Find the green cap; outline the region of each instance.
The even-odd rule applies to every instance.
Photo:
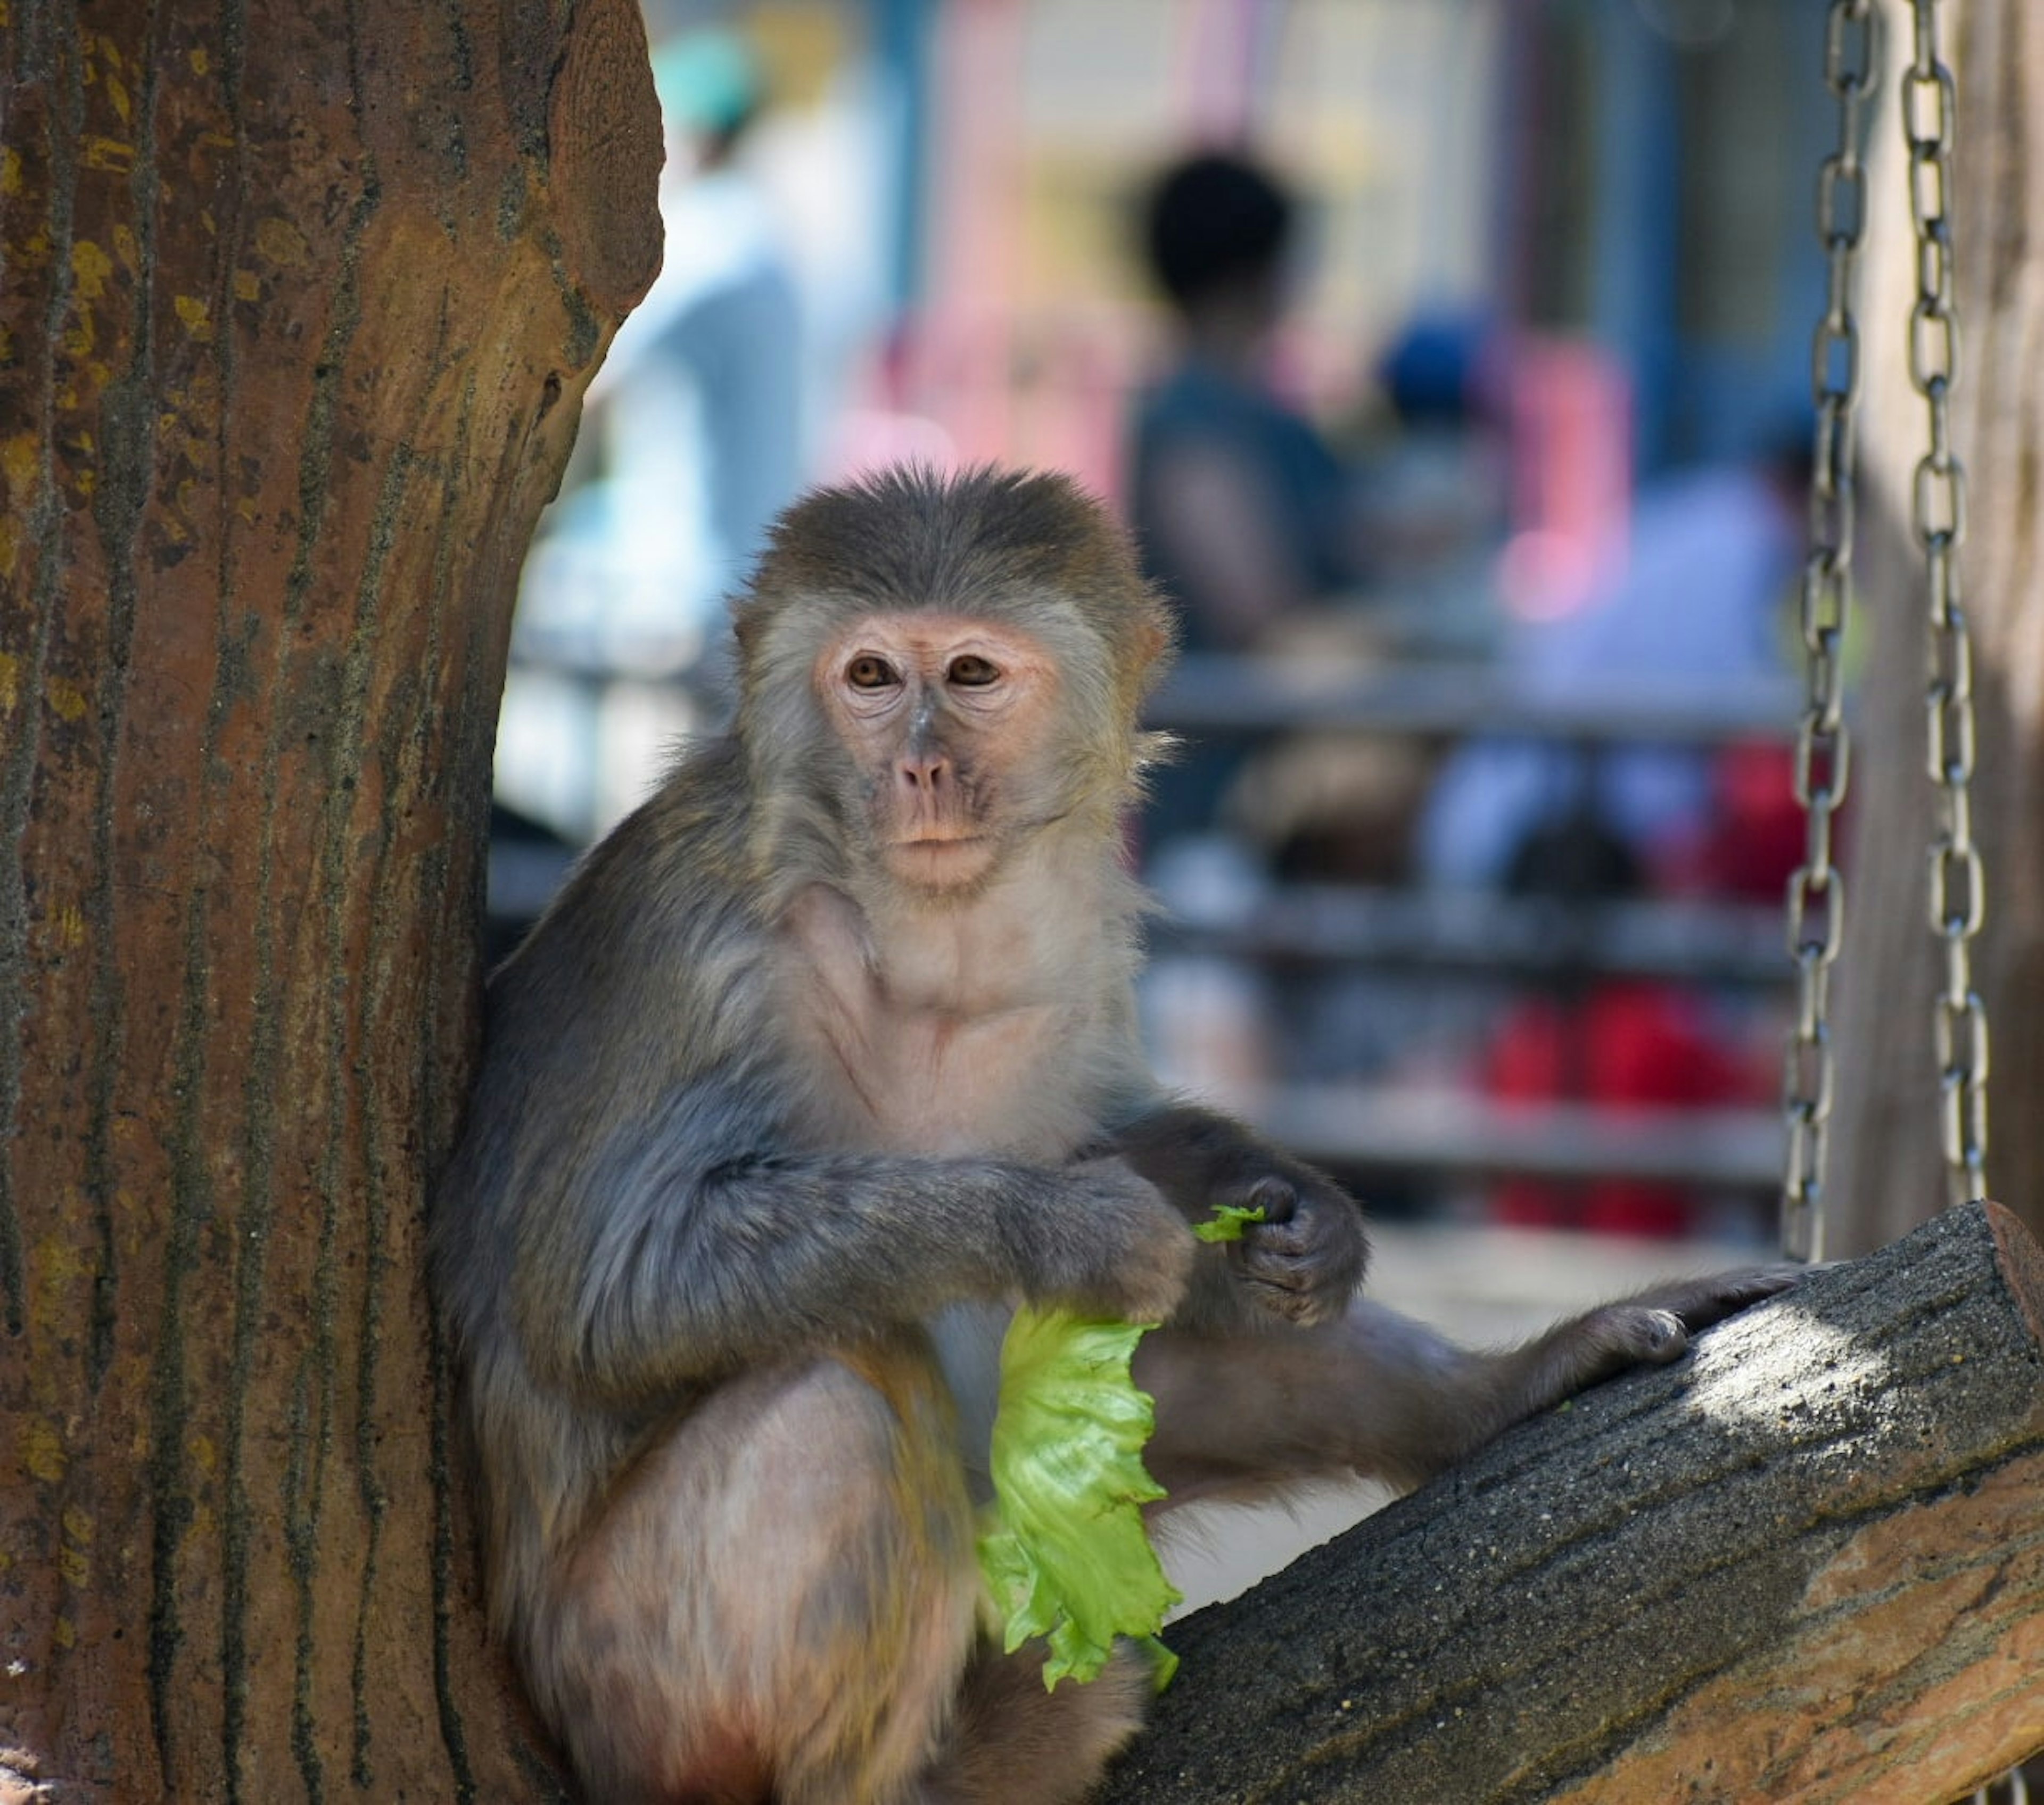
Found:
[[[689,130],[710,133],[732,131],[743,124],[760,102],[763,83],[756,57],[742,38],[725,30],[705,29],[683,33],[662,46],[652,58],[657,91],[663,111],[670,122]]]

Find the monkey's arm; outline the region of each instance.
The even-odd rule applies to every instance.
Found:
[[[1240,1122],[1219,1112],[1158,1095],[1131,1100],[1105,1147],[1158,1188],[1189,1221],[1197,1224],[1222,1205],[1262,1212],[1262,1219],[1245,1223],[1241,1239],[1205,1250],[1176,1322],[1197,1329],[1256,1325],[1275,1318],[1296,1323],[1323,1323],[1339,1315],[1362,1280],[1369,1253],[1359,1206],[1329,1176],[1279,1150]]]
[[[759,1081],[735,1074],[690,1083],[654,1119],[613,1124],[587,1159],[555,1162],[541,1192],[521,1198],[517,1321],[530,1360],[548,1377],[615,1400],[640,1398],[764,1359],[921,1319],[961,1298],[1059,1297],[1139,1320],[1168,1316],[1180,1296],[1194,1243],[1155,1190],[1118,1162],[1103,1160],[1058,1171],[1008,1161],[786,1151],[755,1101]]]
[[[1686,1351],[1691,1335],[1797,1282],[1808,1269],[1771,1266],[1670,1281],[1565,1320],[1524,1346],[1495,1350],[1463,1348],[1430,1327],[1362,1297],[1334,1320],[1280,1335],[1201,1335],[1170,1327],[1145,1337],[1135,1357],[1134,1378],[1155,1400],[1157,1431],[1144,1454],[1146,1465],[1169,1496],[1163,1509],[1204,1499],[1251,1500],[1310,1478],[1362,1474],[1406,1489],[1431,1477],[1517,1423],[1636,1364],[1667,1364]]]

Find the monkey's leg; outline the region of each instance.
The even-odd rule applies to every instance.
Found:
[[[1253,1499],[1308,1478],[1363,1475],[1408,1488],[1431,1477],[1516,1423],[1636,1363],[1666,1363],[1685,1351],[1689,1334],[1793,1284],[1800,1269],[1772,1267],[1674,1282],[1583,1312],[1520,1347],[1492,1352],[1465,1350],[1424,1326],[1361,1296],[1332,1323],[1212,1335],[1167,1328],[1147,1336],[1136,1351],[1133,1377],[1156,1400],[1157,1434],[1145,1450],[1145,1464],[1169,1496],[1159,1509],[1206,1498]]]
[[[733,1805],[892,1805],[907,1798],[939,1745],[973,1642],[977,1580],[972,1525],[951,1400],[924,1343],[907,1336],[876,1350],[751,1374],[722,1388],[641,1459],[567,1563],[528,1643],[534,1692],[568,1747],[592,1801]]]
[[[1097,1680],[1082,1686],[1068,1679],[1047,1692],[1042,1681],[1042,1646],[1026,1645],[1011,1656],[986,1643],[966,1673],[948,1746],[927,1778],[919,1805],[1068,1805],[1085,1797],[1112,1754],[1140,1727],[1144,1707],[1155,1688],[1149,1660],[1130,1648],[1120,1649]]]

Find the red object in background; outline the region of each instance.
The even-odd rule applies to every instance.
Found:
[[[1739,1100],[1745,1091],[1742,1070],[1714,1039],[1694,997],[1676,986],[1644,981],[1616,980],[1595,983],[1573,1002],[1547,997],[1527,1000],[1507,1014],[1485,1056],[1485,1089],[1500,1101],[1568,1101],[1611,1107],[1710,1107]],[[1693,1200],[1688,1189],[1658,1181],[1615,1177],[1573,1185],[1531,1179],[1507,1180],[1493,1193],[1495,1219],[1512,1226],[1564,1227],[1649,1236],[1678,1236],[1690,1227]]]
[[[1729,744],[1714,755],[1712,767],[1712,801],[1708,820],[1699,832],[1654,850],[1651,862],[1654,889],[1662,894],[1781,904],[1791,877],[1803,862],[1807,851],[1807,819],[1794,794],[1794,755],[1789,747],[1773,743],[1754,742]],[[1850,824],[1850,797],[1835,830],[1841,838],[1832,851],[1838,858]]]
[[[1714,777],[1717,805],[1707,866],[1715,884],[1724,894],[1772,901],[1781,898],[1790,877],[1803,862],[1806,849],[1805,813],[1794,796],[1794,757],[1789,748],[1773,744],[1745,743],[1727,747],[1718,755]]]

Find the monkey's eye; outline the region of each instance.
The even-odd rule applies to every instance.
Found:
[[[998,667],[989,660],[978,655],[967,654],[955,659],[948,667],[947,677],[952,683],[966,687],[984,687],[996,682],[1001,675]]]
[[[855,689],[870,691],[881,689],[897,685],[901,681],[898,674],[886,660],[875,655],[867,654],[855,658],[846,668],[845,679]]]

